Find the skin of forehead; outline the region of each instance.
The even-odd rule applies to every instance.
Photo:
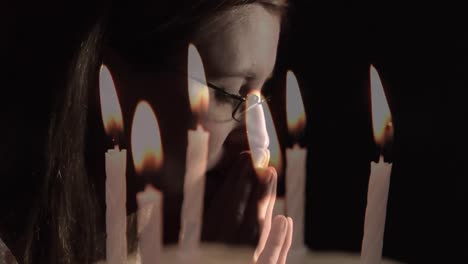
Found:
[[[196,34],[195,43],[199,48],[202,55],[209,64],[205,63],[206,71],[211,72],[216,74],[217,69],[223,69],[231,73],[241,74],[246,78],[254,78],[266,79],[269,75],[275,63],[277,44],[279,36],[280,22],[280,16],[258,4],[252,4],[239,7],[219,14],[213,19],[205,23]]]

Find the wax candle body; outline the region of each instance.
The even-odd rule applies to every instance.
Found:
[[[181,227],[179,241],[179,247],[185,254],[189,251],[196,250],[199,246],[201,234],[203,211],[203,205],[205,189],[205,177],[208,155],[208,147],[209,133],[204,130],[201,125],[198,125],[197,130],[188,130],[188,144],[186,156],[186,169],[184,181],[184,197],[182,205],[181,220]]]
[[[383,161],[382,155],[378,163],[371,162],[371,171],[369,179],[367,199],[367,204],[365,216],[364,231],[361,252],[361,262],[367,264],[375,264],[381,262],[382,254],[384,232],[385,226],[386,212],[392,164]]]
[[[125,263],[127,259],[127,239],[126,232],[127,228],[126,199],[126,150],[120,150],[117,148],[108,150],[105,154],[106,180],[106,231],[107,235],[106,240],[106,258],[109,263]]]
[[[160,261],[162,254],[162,239],[163,213],[162,209],[163,203],[163,196],[161,192],[151,187],[147,186],[144,191],[137,194],[138,212],[138,220],[137,224],[139,239],[139,251],[141,262],[143,264],[163,263]]]
[[[294,231],[292,240],[291,251],[305,248],[304,245],[304,223],[305,219],[304,215],[305,205],[305,195],[306,173],[306,164],[307,150],[296,144],[293,147],[286,150],[286,160],[287,164],[286,171],[286,192],[285,196],[286,204],[286,214],[294,220]]]

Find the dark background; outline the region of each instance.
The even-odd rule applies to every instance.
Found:
[[[278,60],[278,73],[269,86],[284,86],[284,71],[289,68],[296,73],[302,90],[307,114],[307,129],[304,142],[309,147],[307,188],[306,243],[314,249],[360,251],[367,185],[371,159],[375,151],[372,136],[368,77],[370,63],[374,64],[381,76],[392,113],[395,130],[393,150],[393,166],[385,232],[384,255],[411,263],[459,263],[468,258],[467,175],[467,136],[468,108],[464,91],[467,87],[467,46],[466,20],[457,7],[423,5],[414,8],[396,3],[366,3],[352,4],[345,1],[324,4],[306,0],[293,2],[286,41],[282,43]],[[42,162],[45,151],[44,144],[54,91],[65,84],[67,65],[97,5],[91,1],[77,1],[65,3],[50,1],[9,1],[0,8],[0,65],[1,112],[0,189],[1,210],[0,219],[4,226],[21,223],[30,203],[29,199],[36,189]],[[276,89],[273,110],[283,147],[289,144],[284,118],[283,98],[284,89]],[[285,191],[280,183],[280,194]]]

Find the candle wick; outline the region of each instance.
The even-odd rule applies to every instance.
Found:
[[[384,157],[385,156],[381,153],[379,157],[379,163],[383,163],[385,161]]]
[[[195,131],[198,127],[200,123],[200,118],[197,112],[192,111],[192,113],[189,125],[189,129],[194,129]]]
[[[297,131],[297,130],[291,133],[292,143],[293,146],[296,145],[300,146],[301,145],[301,141],[303,132]]]
[[[381,156],[383,156],[384,160],[387,161],[389,157],[389,154],[391,157],[391,150],[393,142],[394,129],[393,125],[392,120],[389,120],[387,124],[386,123],[384,138],[381,148]]]
[[[114,136],[113,135],[112,140],[114,147],[114,149],[119,151],[120,150],[118,136]]]
[[[391,120],[389,120],[385,127],[384,138],[384,142],[383,144],[385,145],[392,141],[394,132],[393,124]]]

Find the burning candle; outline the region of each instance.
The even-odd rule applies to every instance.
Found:
[[[291,252],[305,249],[304,239],[305,203],[306,166],[307,149],[300,147],[298,142],[295,142],[292,148],[286,149],[286,192],[285,196],[286,204],[286,214],[294,220],[294,231],[291,248]],[[306,123],[306,119],[304,107],[297,79],[292,71],[288,71],[287,76],[287,83],[286,104],[288,129],[290,133],[296,136],[296,141],[303,131]]]
[[[361,262],[367,264],[381,263],[387,203],[392,165],[393,164],[385,162],[381,151],[379,163],[371,162],[371,171],[369,179],[367,199],[367,206],[365,215],[364,232],[361,251]],[[374,137],[376,143],[382,151],[386,142],[392,139],[393,130],[390,111],[377,70],[371,65],[370,69],[372,117]]]
[[[120,150],[118,143],[118,136],[123,130],[122,114],[114,84],[111,74],[107,67],[103,65],[100,70],[99,86],[102,118],[105,130],[107,134],[113,136],[114,145],[114,149],[110,149],[105,153],[106,187],[106,258],[108,263],[125,263],[127,259],[127,241],[126,232],[127,228],[126,215],[126,149]]]
[[[207,166],[209,134],[203,127],[200,122],[199,117],[208,111],[209,96],[209,92],[207,87],[205,74],[201,58],[197,50],[194,45],[190,44],[188,52],[188,88],[191,110],[197,117],[197,126],[196,130],[188,129],[188,143],[186,155],[186,166],[183,191],[184,195],[182,206],[181,219],[181,228],[179,236],[179,249],[182,256],[191,253],[195,253],[199,247],[201,234],[203,213],[203,205],[205,189],[205,175]],[[193,258],[193,254],[187,255]]]
[[[153,175],[160,169],[163,159],[163,153],[159,127],[156,117],[151,107],[145,100],[138,103],[133,120],[131,135],[131,139],[132,153],[135,170],[140,175]],[[139,238],[139,251],[141,259],[141,263],[161,263],[162,245],[162,230],[163,222],[162,218],[163,194],[148,183],[144,191],[137,193],[138,215],[138,219],[137,226]]]

